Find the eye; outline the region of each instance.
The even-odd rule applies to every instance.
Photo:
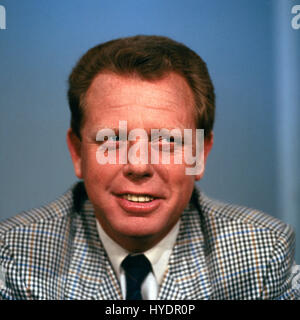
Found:
[[[120,141],[119,136],[106,136],[104,141],[116,141],[116,142]]]
[[[119,136],[113,135],[108,135],[104,137],[104,141],[100,142],[100,144],[103,148],[107,148],[109,150],[119,149],[120,147],[120,142]]]
[[[175,141],[173,136],[168,137],[167,135],[166,137],[162,137],[162,140],[163,142],[174,143]]]
[[[171,143],[175,143],[175,140],[173,136],[161,136],[159,140],[161,143],[166,143],[170,144]]]

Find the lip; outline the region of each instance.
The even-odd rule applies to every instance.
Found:
[[[115,195],[116,200],[120,207],[124,210],[129,213],[142,214],[150,213],[156,210],[161,204],[162,199],[160,198],[156,198],[153,196],[155,199],[149,202],[143,202],[145,203],[139,202],[133,202],[126,199],[122,198],[122,195]],[[133,193],[137,195],[139,195],[137,194],[144,195],[144,194],[151,195],[148,193]]]
[[[118,197],[122,197],[124,195],[130,194],[139,196],[143,196],[146,195],[152,197],[156,199],[161,199],[164,197],[154,192],[150,191],[143,191],[139,190],[138,192],[126,190],[121,190],[123,191],[118,191],[113,193],[114,195]]]

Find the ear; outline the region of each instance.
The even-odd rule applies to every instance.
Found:
[[[204,142],[204,169],[201,173],[201,174],[195,176],[195,180],[197,181],[199,180],[203,177],[205,169],[207,159],[210,152],[212,148],[214,140],[214,135],[212,131],[209,136],[205,137]]]
[[[67,143],[68,147],[72,160],[74,168],[75,174],[79,179],[82,179],[81,157],[81,142],[78,136],[74,133],[72,129],[70,127],[67,132]]]

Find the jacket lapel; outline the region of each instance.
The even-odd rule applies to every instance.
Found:
[[[163,300],[168,299],[177,300],[209,299],[211,292],[211,288],[205,255],[205,243],[203,233],[201,229],[201,220],[199,216],[199,212],[191,202],[182,215],[181,225],[178,237],[169,261],[169,266],[159,292],[158,299]]]
[[[76,216],[76,217],[73,221],[74,238],[72,246],[73,250],[66,283],[65,294],[65,299],[99,299],[108,300],[121,299],[121,292],[120,287],[103,247],[98,235],[93,207],[89,201],[85,201],[82,212]]]

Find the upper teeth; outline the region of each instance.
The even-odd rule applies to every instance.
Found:
[[[127,195],[123,195],[123,198],[133,202],[148,202],[154,200],[154,198],[150,196],[144,195],[139,195],[125,194]]]

